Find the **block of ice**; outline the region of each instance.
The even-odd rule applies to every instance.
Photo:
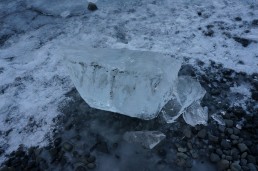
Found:
[[[178,72],[181,66],[180,62],[170,56],[159,53],[144,51],[138,51],[123,49],[99,49],[81,45],[76,45],[76,47],[71,47],[63,49],[65,62],[72,80],[81,96],[91,107],[119,113],[133,117],[145,119],[151,119],[157,116],[162,108],[173,96],[173,88],[177,79]]]
[[[127,142],[132,143],[138,144],[146,148],[151,149],[155,147],[157,145],[164,139],[166,138],[166,135],[158,131],[134,131],[130,132],[126,132],[123,137]]]
[[[193,126],[197,125],[198,124],[206,124],[208,119],[208,112],[207,108],[203,108],[200,104],[201,99],[203,98],[206,92],[202,87],[199,82],[188,76],[179,76],[177,82],[173,90],[173,94],[174,96],[166,105],[163,109],[162,112],[163,116],[167,123],[172,123],[182,114],[185,121],[189,124]]]

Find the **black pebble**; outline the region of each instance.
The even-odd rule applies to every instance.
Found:
[[[97,4],[95,4],[91,2],[89,2],[88,6],[88,10],[93,11],[94,11],[98,9],[96,5]]]

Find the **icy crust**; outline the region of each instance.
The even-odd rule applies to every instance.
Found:
[[[125,49],[102,49],[92,48],[85,46],[77,46],[64,50],[64,57],[70,76],[82,98],[92,107],[104,110],[115,112],[133,117],[144,119],[151,119],[157,116],[164,105],[171,99],[174,85],[176,83],[178,72],[182,64],[178,60],[174,59],[169,56],[159,53],[144,51],[137,51]]]

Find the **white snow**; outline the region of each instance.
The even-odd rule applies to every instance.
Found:
[[[94,12],[87,11],[87,0],[72,1],[68,0],[48,0],[36,1],[30,0],[22,1],[16,0],[12,1],[4,0],[0,2],[0,21],[1,25],[0,32],[0,139],[0,146],[4,148],[7,153],[17,148],[20,143],[26,146],[42,146],[48,144],[48,135],[53,124],[52,119],[59,114],[58,110],[58,104],[67,98],[63,95],[73,87],[70,80],[58,55],[59,41],[81,40],[86,41],[93,47],[127,48],[133,50],[144,50],[171,54],[180,58],[190,58],[189,62],[194,63],[195,59],[199,59],[207,64],[211,60],[221,63],[227,68],[250,73],[258,72],[258,43],[252,43],[246,47],[226,36],[227,33],[236,36],[252,38],[256,40],[257,31],[258,27],[251,24],[252,20],[258,19],[258,0],[236,0],[192,1],[188,0],[182,1],[173,0],[157,1],[145,0],[119,1],[101,0],[97,1],[98,10]],[[214,37],[208,37],[203,34],[209,24],[213,25]],[[233,19],[239,16],[243,19],[238,23]],[[197,16],[197,11],[202,11],[202,16]],[[225,30],[221,30],[219,25],[223,26]],[[244,32],[250,30],[249,34]],[[239,61],[245,63],[240,65]],[[34,120],[36,124],[31,124]],[[38,125],[33,127],[28,125]]]

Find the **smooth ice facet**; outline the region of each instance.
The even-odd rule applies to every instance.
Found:
[[[172,97],[174,84],[176,83],[178,72],[182,64],[177,60],[169,56],[159,53],[144,51],[138,51],[123,49],[103,49],[92,48],[82,45],[74,47],[70,47],[63,50],[64,51],[65,61],[72,80],[81,96],[91,107],[119,113],[133,117],[136,117],[144,119],[151,119],[157,116],[162,108]]]
[[[173,93],[174,97],[170,100],[164,108],[162,112],[164,118],[167,123],[172,123],[182,114],[185,121],[189,124],[193,126],[197,125],[198,124],[206,124],[208,119],[208,112],[207,108],[203,108],[200,104],[201,99],[203,98],[206,92],[202,87],[198,81],[188,76],[179,76],[178,79],[174,89],[173,88]]]
[[[130,132],[126,132],[123,137],[127,142],[132,143],[138,144],[146,148],[151,149],[155,147],[157,145],[164,139],[166,138],[166,135],[158,131],[134,131]]]

